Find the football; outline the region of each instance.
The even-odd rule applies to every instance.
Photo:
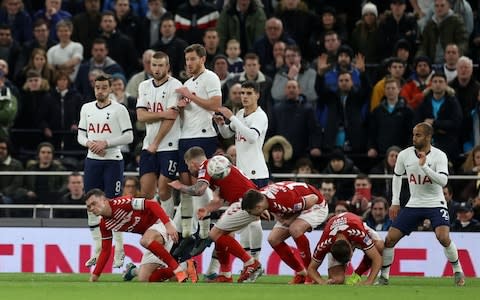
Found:
[[[227,176],[230,172],[230,167],[231,163],[230,162],[226,157],[221,155],[219,155],[212,157],[208,162],[207,167],[207,171],[210,176],[215,179],[221,179]]]

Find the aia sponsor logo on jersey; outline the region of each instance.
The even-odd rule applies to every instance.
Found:
[[[88,128],[88,132],[95,133],[112,133],[112,131],[109,124],[107,123],[102,124],[98,123],[89,123]]]
[[[154,103],[147,102],[148,107],[148,111],[155,112],[160,112],[164,111],[163,107],[161,103],[153,102]]]
[[[417,174],[410,174],[409,179],[409,183],[414,184],[433,184],[433,183],[429,177],[425,175]]]

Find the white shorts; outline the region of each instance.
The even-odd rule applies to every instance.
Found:
[[[297,219],[301,219],[303,220],[311,226],[312,230],[314,229],[321,224],[327,219],[328,215],[328,206],[324,204],[315,204],[309,209],[301,212],[301,213],[297,218]],[[287,227],[279,222],[275,223],[274,228],[279,228],[288,229],[288,225]]]
[[[151,229],[156,231],[159,232],[164,240],[164,245],[163,245],[167,251],[170,251],[173,245],[173,241],[168,235],[166,231],[166,229],[163,223],[159,222],[149,227],[147,230]],[[142,259],[140,265],[149,264],[158,264],[166,267],[167,265],[159,258],[149,250],[147,249],[144,253],[142,257]]]
[[[368,234],[372,240],[381,240],[381,238],[379,234],[365,223],[363,223],[364,226],[368,233]],[[330,252],[327,254],[328,264],[328,269],[333,267],[341,265],[346,265],[339,262],[334,258],[333,257]]]
[[[251,215],[247,212],[241,208],[241,200],[230,205],[229,207],[222,215],[214,226],[224,231],[233,232],[241,229],[245,227],[254,221],[259,220],[259,217]]]

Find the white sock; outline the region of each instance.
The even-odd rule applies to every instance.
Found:
[[[90,212],[87,212],[87,222],[88,226],[93,227],[91,226],[96,226],[100,224],[101,217],[99,216],[97,216]]]
[[[164,201],[161,201],[161,206],[170,218],[173,219],[175,207],[174,209],[174,203],[173,196],[170,197],[170,198]]]
[[[213,196],[210,189],[207,189],[203,195],[199,196],[193,196],[193,211],[196,213],[199,208],[205,207],[208,203],[213,197]],[[206,215],[203,220],[198,220],[199,228],[199,236],[202,240],[203,239],[207,238],[210,228],[210,215]]]
[[[447,258],[451,264],[453,269],[454,273],[459,272],[463,272],[463,270],[460,262],[458,258],[458,251],[456,246],[452,240],[450,244],[448,247],[444,247],[444,253]]]
[[[257,260],[259,259],[262,243],[263,230],[262,229],[260,220],[252,222],[248,225],[249,239],[250,248],[250,252],[253,258]]]
[[[207,275],[216,273],[219,274],[220,266],[220,264],[217,258],[212,256],[211,260],[206,272],[204,273],[207,274]]]
[[[383,256],[383,265],[381,269],[381,276],[387,279],[389,279],[389,276],[390,268],[394,258],[394,248],[389,248],[385,247],[382,254]]]
[[[182,218],[181,222],[182,226],[182,236],[185,238],[190,237],[192,234],[192,219],[193,211],[192,196],[187,194],[181,193],[181,214]]]
[[[123,233],[121,232],[113,232],[113,237],[115,248],[115,254],[116,256],[121,255],[121,256],[124,255],[124,250],[123,237]]]
[[[94,249],[94,253],[93,256],[97,258],[98,258],[99,255],[101,251],[101,246],[102,242],[100,229],[97,225],[97,227],[91,229],[90,231],[92,236]]]
[[[220,272],[219,275],[222,275],[228,278],[229,278],[233,275],[232,274],[231,272]]]

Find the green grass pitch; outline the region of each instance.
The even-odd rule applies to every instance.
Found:
[[[364,299],[407,300],[411,299],[434,300],[446,299],[451,300],[473,300],[480,299],[480,278],[467,278],[467,285],[463,287],[454,287],[452,278],[391,277],[390,286],[329,286],[307,285],[288,285],[289,276],[261,276],[255,284],[229,284],[193,283],[179,284],[171,282],[165,283],[153,283],[123,282],[120,275],[103,275],[100,282],[92,283],[88,282],[89,274],[44,274],[0,273],[0,299],[11,300],[23,299],[34,300],[67,300],[78,299],[93,300],[148,299],[163,300],[190,299],[201,300],[205,299],[244,300],[270,299],[274,300],[285,299],[291,300],[308,299],[314,300],[329,299],[335,300],[340,299],[359,300]]]

